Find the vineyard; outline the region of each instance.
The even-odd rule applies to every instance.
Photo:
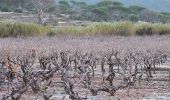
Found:
[[[117,36],[113,37],[100,36],[92,37],[73,37],[69,36],[61,37],[38,37],[30,38],[32,37],[22,38],[1,38],[0,41],[0,99],[3,100],[145,100],[143,98],[152,93],[166,93],[170,92],[170,69],[169,65],[170,51],[170,35],[164,36],[143,36],[121,37]]]

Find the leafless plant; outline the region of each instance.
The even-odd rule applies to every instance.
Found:
[[[82,100],[88,97],[81,95],[77,87],[85,90],[95,96],[101,91],[109,93],[111,95],[115,95],[115,93],[121,89],[123,89],[135,86],[136,82],[140,81],[143,77],[144,74],[146,74],[148,79],[152,77],[156,72],[157,66],[166,62],[169,57],[169,38],[162,37],[161,40],[167,40],[161,43],[164,46],[158,46],[161,44],[156,40],[161,38],[154,37],[148,43],[148,37],[143,37],[129,38],[117,37],[110,45],[105,48],[96,49],[95,45],[89,45],[87,41],[82,39],[77,39],[79,48],[69,44],[74,43],[71,39],[64,38],[66,42],[61,46],[56,45],[56,43],[60,43],[64,40],[56,40],[56,38],[51,38],[51,40],[39,39],[33,39],[28,43],[24,39],[20,44],[16,40],[11,40],[13,44],[12,44],[6,40],[0,40],[8,45],[10,44],[9,48],[4,59],[4,46],[0,46],[0,63],[1,75],[2,83],[5,83],[4,79],[7,78],[12,84],[17,83],[17,85],[9,85],[9,93],[4,94],[1,100],[7,100],[9,97],[13,100],[17,100],[21,99],[22,95],[30,89],[37,95],[37,99],[40,96],[46,100],[49,100],[54,94],[47,91],[54,84],[62,84],[61,88],[62,87],[67,95],[69,95],[70,99]],[[102,47],[106,46],[102,44],[109,44],[108,41],[100,42],[100,38],[96,38],[95,42],[98,41],[98,47],[103,46]],[[138,42],[130,44],[127,40],[131,42],[136,41]],[[85,44],[80,44],[82,43],[78,41],[85,41]],[[87,40],[93,42],[90,38]],[[96,82],[101,83],[103,84],[96,84]],[[113,41],[109,37],[109,41]],[[33,44],[36,40],[37,44]],[[28,47],[24,45],[30,45]],[[159,45],[154,45],[155,43]],[[43,47],[47,46],[47,48]]]

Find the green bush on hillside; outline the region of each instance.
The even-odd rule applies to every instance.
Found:
[[[5,12],[11,12],[12,10],[10,6],[4,5],[0,5],[0,11]]]

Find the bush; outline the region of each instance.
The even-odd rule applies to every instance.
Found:
[[[136,14],[132,14],[129,16],[129,20],[133,22],[137,22],[139,20],[139,16],[135,15]]]
[[[10,37],[8,36],[12,37],[25,36],[39,36],[46,35],[50,29],[50,28],[46,26],[42,26],[37,24],[31,23],[22,23],[14,22],[8,21],[10,22],[0,22],[0,37]]]
[[[23,10],[19,8],[18,8],[14,10],[14,12],[23,13]]]
[[[152,23],[137,23],[135,26],[136,33],[134,34],[139,35],[161,35],[170,34],[170,25],[166,24],[158,23],[150,24]]]
[[[68,35],[83,36],[87,35],[92,36],[100,35],[109,36],[125,36],[144,35],[161,35],[170,34],[170,26],[169,24],[155,23],[154,24],[150,23],[143,22],[141,23],[134,23],[126,21],[124,22],[116,22],[112,23],[108,22],[101,22],[93,23],[89,25],[83,26],[57,26],[52,28],[48,26],[42,26],[37,24],[31,23],[20,23],[14,22],[8,21],[10,22],[0,22],[0,37],[9,37],[28,36],[47,36],[64,35]]]
[[[154,29],[153,30],[154,33],[160,35],[170,34],[170,25],[168,24],[156,23],[158,24],[153,24]]]
[[[143,23],[145,24],[141,23],[143,24],[136,24],[135,30],[136,28],[136,33],[134,34],[139,35],[153,35],[153,28],[152,24],[148,23]]]
[[[44,11],[50,13],[51,13],[55,11],[56,7],[54,6],[53,6],[49,7],[49,8]]]
[[[3,5],[2,7],[1,5],[0,11],[5,12],[11,12],[12,10],[9,6],[5,5]]]
[[[51,37],[56,35],[56,31],[54,30],[50,30],[47,34],[47,36]]]
[[[88,35],[92,36],[97,35],[116,35],[125,36],[142,35],[159,35],[170,34],[170,26],[169,24],[155,23],[155,24],[143,22],[141,23],[134,23],[126,21],[124,22],[116,22],[112,23],[108,22],[103,22],[93,23],[89,25],[85,26],[61,26],[56,28],[56,33],[63,35]]]
[[[114,23],[104,22],[101,22],[97,23],[93,23],[90,25],[82,27],[84,26],[63,26],[57,27],[57,33],[64,35],[92,35],[90,36],[99,35],[124,35],[122,36],[127,35],[125,36],[129,35],[133,35],[133,32],[134,34],[132,27],[133,29],[133,24],[130,22],[118,22]]]

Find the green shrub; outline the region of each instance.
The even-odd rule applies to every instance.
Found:
[[[9,6],[5,5],[3,5],[0,7],[0,11],[5,12],[11,12],[12,10]]]
[[[10,22],[0,22],[0,37],[7,37],[11,36],[11,37],[26,36],[39,36],[46,35],[50,29],[50,28],[46,26],[42,26],[37,24],[31,23],[22,23],[14,22],[8,21]]]
[[[136,24],[135,30],[136,28],[136,33],[134,34],[139,35],[153,35],[153,28],[152,24],[148,23],[144,23],[140,24]]]
[[[133,30],[133,26],[134,28],[133,23],[129,22],[117,22],[116,24],[115,22],[115,27],[116,31],[113,33],[116,35],[128,36],[129,35],[134,35],[133,32],[134,34]]]
[[[153,24],[154,30],[153,28],[153,33],[160,35],[170,34],[170,25],[168,24],[156,23],[157,24]]]
[[[48,31],[47,36],[51,37],[57,35],[55,30],[52,30],[52,29]]]
[[[23,10],[20,8],[16,8],[14,11],[14,12],[23,13]]]
[[[133,35],[133,32],[134,34],[132,27],[133,29],[133,24],[130,22],[118,22],[114,23],[106,22],[101,22],[97,23],[92,23],[91,25],[85,26],[61,26],[56,28],[57,31],[56,32],[63,35],[92,35],[90,36],[99,35],[122,35],[124,36]]]
[[[152,23],[137,23],[135,26],[136,33],[134,34],[139,35],[159,35],[170,34],[170,25],[166,24],[158,23],[150,24]]]
[[[92,36],[97,35],[116,35],[125,36],[142,35],[159,35],[170,34],[170,26],[169,24],[155,23],[154,24],[145,22],[138,23],[134,23],[126,21],[122,22],[116,22],[112,23],[108,22],[101,22],[93,23],[89,25],[85,26],[61,26],[56,28],[56,33],[63,35],[88,35]]]
[[[9,21],[7,23],[7,21],[5,22],[0,22],[0,37],[9,37],[28,36],[47,36],[64,35],[68,35],[83,36],[87,35],[92,36],[100,35],[109,36],[113,35],[114,36],[125,36],[144,35],[159,35],[170,34],[170,26],[169,24],[155,23],[154,24],[150,23],[143,22],[141,23],[134,23],[126,21],[122,22],[113,22],[115,23],[107,22],[102,22],[92,23],[88,25],[84,26],[58,26],[51,28],[53,27],[46,26],[42,26],[37,24],[31,23],[21,23]]]
[[[55,11],[56,7],[57,6],[50,6],[49,8],[44,11],[50,13],[51,13]]]

